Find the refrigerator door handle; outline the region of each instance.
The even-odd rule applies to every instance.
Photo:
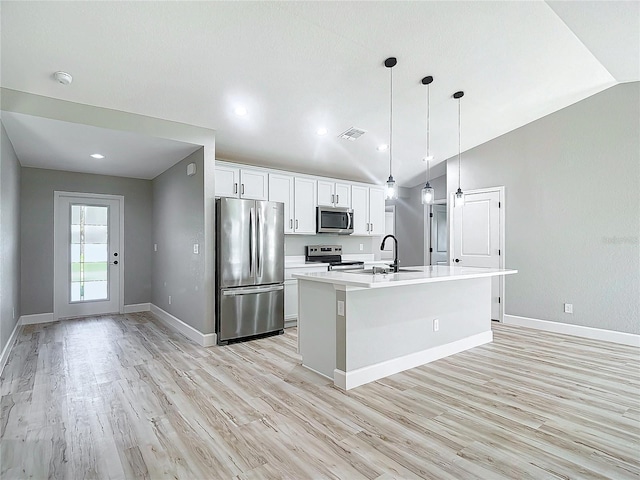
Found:
[[[257,272],[256,277],[262,277],[263,273],[263,263],[262,259],[263,249],[264,245],[262,231],[262,220],[261,210],[257,208],[257,226],[256,230],[257,244],[257,266],[256,270]]]
[[[227,290],[223,290],[222,293],[223,296],[232,296],[254,294],[261,293],[265,293],[284,290],[284,287],[281,283],[280,285],[276,285],[264,287],[237,288]]]
[[[254,216],[254,209],[250,207],[249,214],[249,276],[253,277],[254,276],[253,272],[255,255],[254,248],[255,250],[254,226],[253,218]]]

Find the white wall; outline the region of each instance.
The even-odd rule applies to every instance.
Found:
[[[463,153],[462,158],[462,190],[505,185],[506,192],[506,267],[518,269],[519,273],[506,278],[506,314],[636,334],[640,333],[640,252],[639,248],[640,210],[640,83],[634,82],[616,86]],[[456,192],[458,179],[457,159],[447,160],[448,192]],[[573,315],[563,313],[564,302],[573,304]]]

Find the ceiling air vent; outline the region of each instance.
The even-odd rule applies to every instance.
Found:
[[[366,131],[358,128],[352,127],[347,130],[339,135],[338,136],[339,138],[346,139],[351,141],[355,140],[361,136],[366,133]]]

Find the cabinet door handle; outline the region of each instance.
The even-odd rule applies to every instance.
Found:
[[[245,192],[245,188],[244,184],[241,184],[241,193],[243,196]]]
[[[339,204],[339,194],[336,194],[336,204]]]
[[[238,183],[234,183],[234,192],[232,193],[237,194],[238,192]]]
[[[370,225],[368,222],[366,225],[366,230],[367,232],[370,231]]]
[[[333,194],[331,194],[331,203],[334,204],[335,202],[335,195]]]
[[[298,221],[296,218],[295,223],[295,228],[298,229]]]
[[[375,224],[371,223],[371,230],[369,231],[373,232],[374,230],[374,225]]]
[[[290,219],[290,228],[293,229],[293,219]]]

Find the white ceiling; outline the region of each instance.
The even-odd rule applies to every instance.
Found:
[[[152,179],[199,148],[200,146],[167,139],[141,135],[136,133],[119,131],[72,123],[6,111],[2,115],[2,120],[8,135],[23,166],[82,172],[95,174],[124,176],[133,178]],[[104,159],[95,159],[89,156],[95,153],[103,154]]]
[[[394,175],[402,186],[417,185],[424,176],[425,122],[425,89],[419,79],[432,74],[431,101],[432,148],[437,163],[457,153],[457,103],[450,97],[457,89],[466,91],[462,103],[462,147],[464,151],[621,82],[640,80],[640,4],[636,2],[492,2],[488,1],[358,2],[20,2],[2,1],[2,87],[214,129],[216,130],[216,157],[292,170],[381,183],[388,174],[388,153],[379,153],[375,147],[389,139],[389,70],[382,65],[387,56],[397,56],[398,64],[394,69]],[[50,168],[85,169],[86,161],[70,167],[61,164],[69,158],[64,149],[40,143],[39,127],[55,129],[54,122],[37,127],[22,118],[23,135],[6,128],[23,164],[46,161]],[[353,125],[368,132],[355,142],[338,139],[337,135]],[[50,75],[59,69],[71,73],[75,79],[70,87],[57,84]],[[151,168],[138,176],[151,179],[159,165],[156,159],[148,158]],[[246,106],[250,114],[242,119],[231,112],[238,103]],[[109,174],[129,175],[110,162]],[[314,131],[322,125],[330,132],[321,138]],[[44,148],[61,153],[43,158]],[[60,135],[47,135],[49,143]]]

